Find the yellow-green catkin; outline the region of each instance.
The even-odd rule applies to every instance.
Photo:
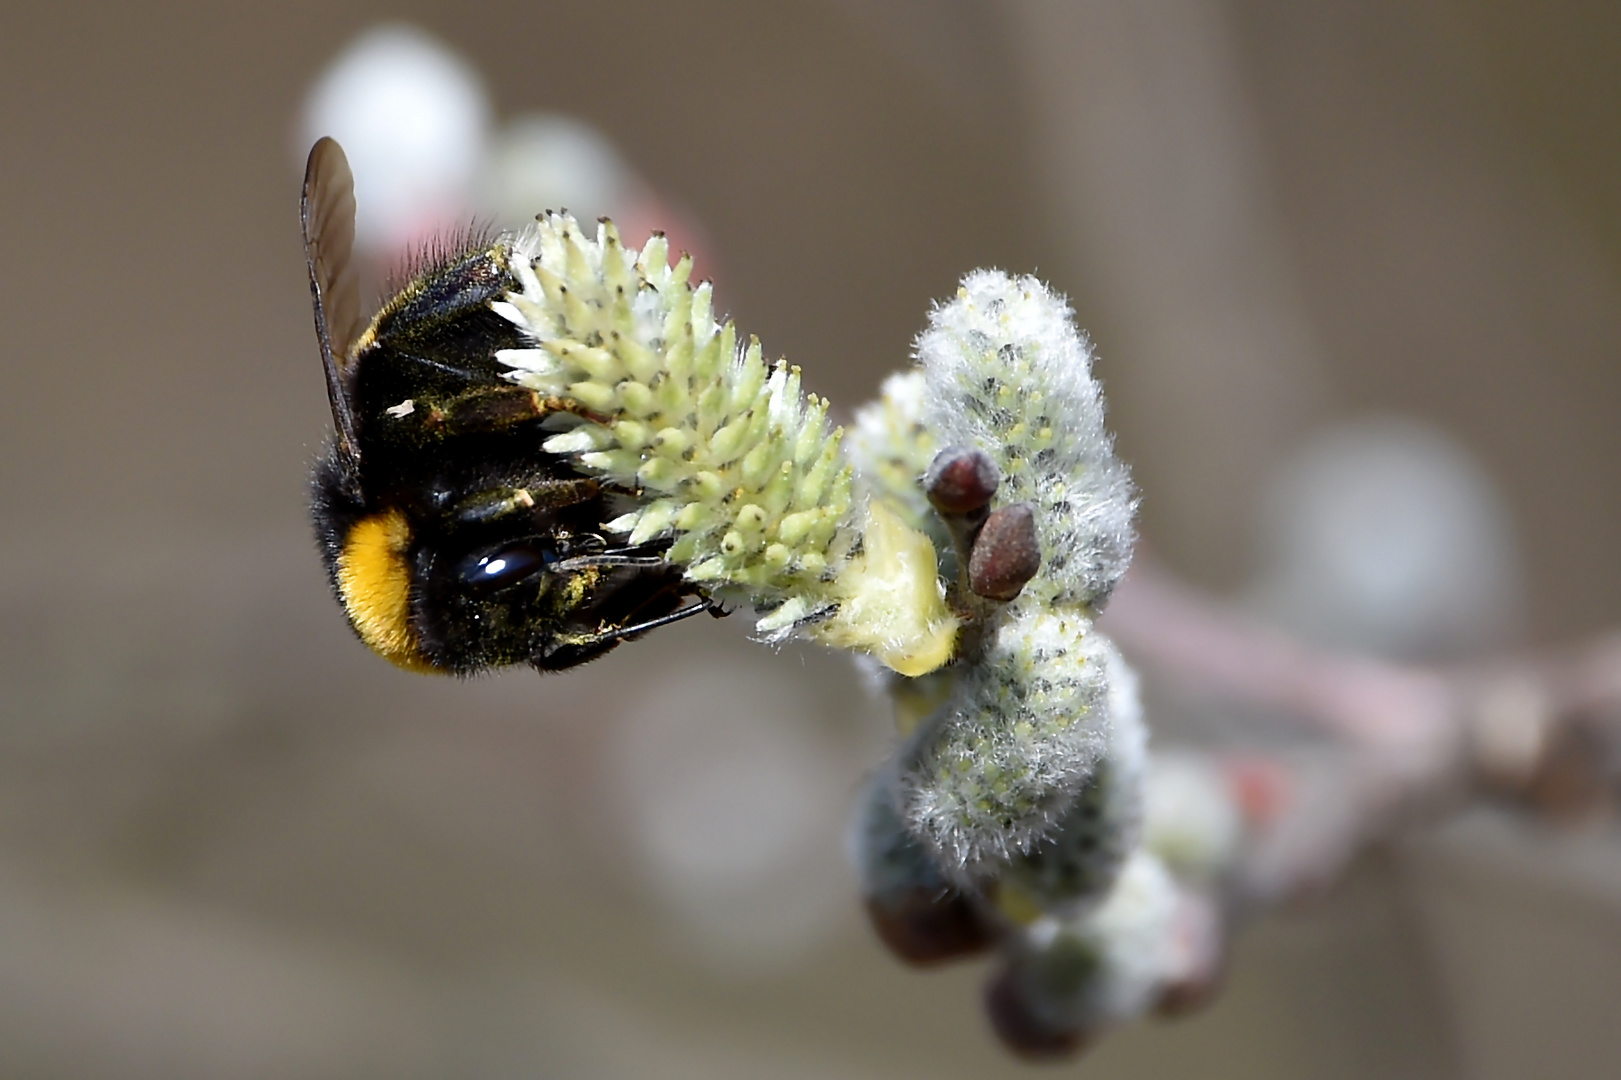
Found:
[[[798,631],[834,646],[866,651],[904,675],[936,669],[951,658],[957,623],[945,606],[932,543],[879,500],[854,500],[840,430],[828,428],[826,399],[802,395],[799,368],[766,363],[758,340],[739,344],[734,324],[715,319],[709,283],[691,284],[691,258],[670,262],[664,237],[655,235],[641,252],[625,246],[606,220],[589,237],[569,215],[549,214],[511,244],[508,267],[520,286],[492,308],[525,331],[531,347],[498,352],[514,381],[548,395],[571,399],[578,408],[558,415],[567,427],[542,444],[547,452],[572,456],[581,468],[639,493],[634,509],[607,525],[633,545],[669,537],[668,559],[685,567],[689,579],[767,610],[758,628],[772,638]]]
[[[855,467],[858,487],[888,501],[911,527],[935,536],[938,547],[949,548],[950,542],[922,487],[922,479],[938,449],[936,438],[923,421],[926,387],[923,372],[914,369],[891,374],[880,387],[879,397],[856,410],[847,452]]]

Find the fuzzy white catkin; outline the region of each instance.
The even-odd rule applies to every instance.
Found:
[[[1185,754],[1156,754],[1148,767],[1144,800],[1143,841],[1179,878],[1201,883],[1211,882],[1233,863],[1243,839],[1243,822],[1230,786],[1215,763],[1204,757]]]
[[[882,383],[878,398],[856,409],[846,449],[861,487],[889,501],[911,527],[932,534],[941,548],[949,549],[950,540],[929,502],[921,482],[938,449],[936,438],[924,422],[926,383],[922,372],[915,369],[892,374]]]
[[[1092,1037],[1110,1025],[1142,1016],[1168,984],[1182,974],[1187,962],[1176,936],[1182,909],[1181,895],[1172,877],[1154,856],[1140,849],[1131,854],[1108,893],[1097,906],[1070,917],[1046,916],[1026,928],[1009,944],[1009,972],[1033,1021],[1049,1031]]]
[[[1058,823],[1055,832],[1029,854],[1013,860],[1004,873],[998,890],[999,904],[1010,917],[1018,918],[1017,906],[1022,903],[1059,914],[1074,914],[1109,892],[1124,861],[1142,840],[1145,796],[1145,774],[1148,767],[1147,729],[1142,720],[1136,675],[1112,647],[1104,653],[1104,672],[1107,685],[1108,741],[1087,782]]]
[[[1003,474],[998,502],[1033,502],[1042,557],[1041,574],[1025,588],[1046,603],[1100,608],[1129,563],[1134,537],[1135,497],[1127,469],[1114,453],[1112,439],[1105,427],[1102,393],[1092,374],[1093,353],[1087,339],[1076,329],[1068,303],[1032,276],[1015,278],[997,270],[978,270],[965,277],[955,299],[937,307],[917,344],[917,357],[926,381],[924,420],[941,446],[975,446],[990,454]]]
[[[846,839],[847,856],[857,872],[863,896],[884,901],[918,892],[932,896],[944,894],[952,885],[931,853],[906,826],[896,801],[895,777],[890,769],[884,769],[870,781],[858,801],[858,811]]]
[[[960,667],[954,695],[922,738],[902,780],[902,802],[912,827],[967,881],[988,876],[1053,833],[1091,777],[1108,744],[1110,732],[1107,667],[1113,647],[1078,611],[1055,612],[1022,598],[1009,606],[981,657]]]
[[[958,662],[954,694],[917,743],[902,777],[902,803],[911,826],[966,883],[990,877],[1059,833],[1113,742],[1136,747],[1128,787],[1140,787],[1141,721],[1123,660],[1090,620],[1130,561],[1135,503],[1129,477],[1104,426],[1101,392],[1091,373],[1091,352],[1066,303],[1035,279],[978,270],[966,277],[955,299],[936,307],[916,347],[922,378],[921,395],[908,384],[887,385],[883,412],[863,415],[866,424],[906,423],[908,406],[921,401],[921,418],[935,445],[978,448],[991,456],[1003,476],[996,503],[1033,503],[1042,567],[1016,600],[986,615],[981,648]],[[889,445],[858,458],[874,486],[890,485],[917,452],[904,427],[893,430]],[[1111,701],[1111,675],[1120,692]]]

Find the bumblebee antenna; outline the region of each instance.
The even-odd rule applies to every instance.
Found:
[[[349,397],[351,350],[361,331],[358,280],[352,257],[355,232],[355,204],[352,173],[341,146],[329,136],[315,142],[308,159],[301,199],[301,220],[315,321],[338,443],[351,484],[357,487],[359,456],[356,423]]]

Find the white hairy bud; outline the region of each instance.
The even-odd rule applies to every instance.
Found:
[[[1092,375],[1092,353],[1064,301],[1034,279],[978,270],[966,278],[954,299],[936,308],[917,346],[921,382],[891,380],[879,405],[862,414],[863,478],[877,489],[893,489],[923,456],[912,427],[919,418],[935,445],[982,451],[1001,473],[995,505],[1031,505],[1041,565],[1009,604],[982,604],[977,639],[953,667],[955,691],[917,743],[902,775],[902,805],[913,828],[965,882],[994,876],[1016,859],[1027,865],[1043,846],[1078,859],[1090,829],[1070,817],[1084,791],[1102,797],[1100,768],[1118,769],[1119,812],[1090,841],[1121,853],[1134,842],[1143,737],[1133,681],[1113,647],[1090,621],[1129,562],[1135,504],[1129,477],[1103,424],[1102,392]],[[1033,875],[1035,881],[1067,879],[1056,862]],[[1108,886],[1110,874],[1095,875],[1092,891]],[[1057,842],[1068,826],[1076,845]]]
[[[981,270],[968,274],[954,299],[936,308],[916,348],[926,382],[924,420],[940,445],[979,447],[990,455],[1003,473],[999,500],[1034,504],[1042,557],[1041,575],[1031,583],[1045,603],[1100,608],[1129,563],[1134,537],[1135,498],[1127,469],[1114,454],[1112,439],[1105,428],[1102,391],[1092,375],[1092,348],[1075,326],[1069,305],[1034,277],[1015,278],[999,271]]]

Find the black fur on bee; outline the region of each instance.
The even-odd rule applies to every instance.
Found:
[[[516,328],[489,307],[517,285],[507,267],[507,240],[476,237],[424,261],[412,278],[363,327],[352,258],[354,215],[352,176],[339,144],[324,138],[312,148],[303,189],[302,220],[316,326],[336,431],[312,478],[312,516],[331,586],[358,637],[380,655],[407,669],[462,674],[518,663],[555,671],[583,663],[648,630],[705,610],[718,611],[707,594],[664,558],[667,540],[631,547],[608,532],[604,524],[631,508],[636,493],[608,485],[575,469],[568,458],[544,452],[548,418],[563,412],[590,416],[568,399],[543,397],[504,378],[498,350],[527,347]]]

